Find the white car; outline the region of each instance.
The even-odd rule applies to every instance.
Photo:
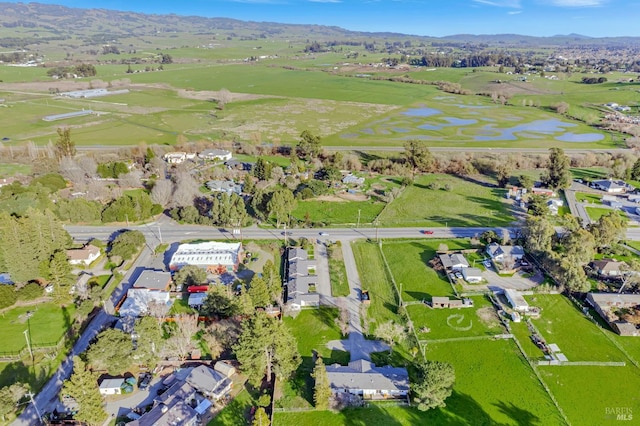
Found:
[[[322,231],[318,233],[320,234],[318,235],[322,236],[326,236],[330,235],[326,232]]]

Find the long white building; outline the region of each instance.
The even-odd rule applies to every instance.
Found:
[[[242,243],[238,242],[234,243],[228,243],[212,241],[192,244],[181,244],[171,258],[170,266],[170,270],[174,271],[178,270],[187,265],[194,265],[202,268],[211,273],[222,273],[228,270],[237,271],[238,265],[242,261],[243,253]]]

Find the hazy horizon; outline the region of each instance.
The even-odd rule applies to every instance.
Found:
[[[337,26],[354,31],[377,32],[392,32],[413,35],[439,37],[458,34],[491,35],[508,33],[542,37],[575,33],[595,37],[637,36],[637,18],[640,14],[640,3],[632,0],[453,0],[442,2],[434,0],[220,0],[212,2],[204,0],[194,0],[183,3],[170,2],[166,0],[150,1],[138,0],[109,0],[95,4],[74,0],[42,0],[37,3],[52,4],[88,9],[95,8],[155,14],[170,14],[228,18],[250,21]],[[10,0],[9,3],[25,3]]]

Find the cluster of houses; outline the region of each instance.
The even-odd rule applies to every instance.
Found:
[[[318,282],[318,278],[316,274],[317,264],[315,260],[310,259],[307,251],[299,247],[289,247],[287,251],[286,276],[287,278],[285,292],[286,296],[285,299],[291,310],[299,310],[305,307],[317,307],[320,303],[320,295],[316,293],[315,288]]]
[[[513,198],[518,202],[521,208],[525,209],[527,205],[524,200],[525,196],[529,193],[533,195],[540,195],[548,198],[546,204],[549,210],[549,213],[553,215],[558,215],[560,207],[564,206],[564,201],[556,196],[558,195],[551,189],[547,188],[534,187],[529,191],[525,188],[511,187],[507,193],[507,198]]]
[[[198,154],[194,153],[180,152],[169,152],[163,155],[163,159],[170,164],[180,164],[188,160],[195,160],[196,156],[202,160],[226,162],[232,159],[232,154],[230,151],[221,149],[207,149]]]
[[[186,426],[193,426],[201,424],[206,413],[212,405],[212,401],[218,401],[227,395],[231,390],[233,382],[231,378],[235,373],[235,367],[219,360],[212,368],[204,364],[194,367],[182,368],[167,376],[162,380],[160,393],[153,401],[150,409],[142,414],[132,411],[127,416],[131,421],[127,424],[135,426],[177,425]],[[99,385],[101,394],[107,396],[121,393],[126,386],[127,381],[123,378],[108,378],[102,380]]]

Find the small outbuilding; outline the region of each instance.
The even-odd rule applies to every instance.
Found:
[[[100,382],[99,386],[99,390],[100,394],[104,396],[111,395],[117,395],[122,393],[122,388],[125,382],[125,378],[110,378],[108,379],[104,379]]]
[[[529,308],[528,304],[521,293],[515,290],[511,289],[504,289],[504,294],[507,300],[514,310],[522,312],[528,312]]]
[[[228,378],[233,376],[236,372],[236,370],[234,366],[223,361],[217,361],[214,366],[214,370],[222,374],[226,377]]]

